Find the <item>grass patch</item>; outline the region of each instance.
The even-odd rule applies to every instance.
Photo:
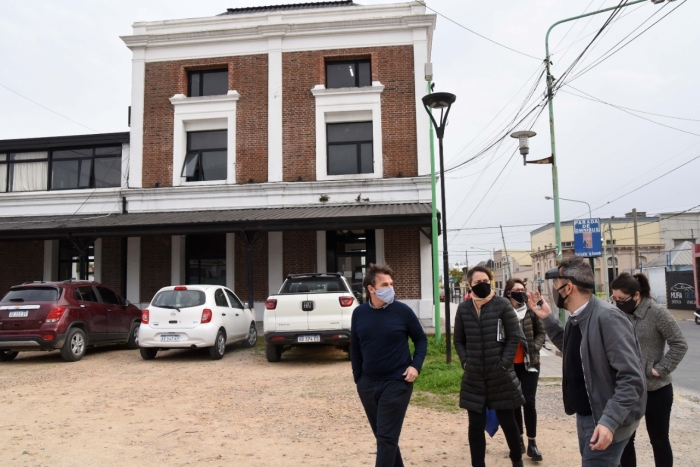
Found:
[[[458,401],[462,375],[463,371],[461,367],[454,346],[452,350],[453,360],[450,364],[445,363],[446,341],[444,336],[440,342],[436,342],[434,335],[428,335],[428,348],[425,361],[420,374],[414,384],[415,393],[411,402],[420,406],[453,413],[459,412]],[[409,342],[412,354],[414,350],[413,342]]]

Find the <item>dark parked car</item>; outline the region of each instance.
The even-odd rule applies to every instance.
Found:
[[[64,360],[73,362],[80,360],[84,356],[87,347],[97,344],[126,342],[129,348],[138,349],[138,334],[141,311],[109,288],[99,283],[82,281],[66,281],[62,282],[36,282],[13,286],[0,302],[0,361],[6,362],[14,359],[20,351],[44,351],[59,350]]]

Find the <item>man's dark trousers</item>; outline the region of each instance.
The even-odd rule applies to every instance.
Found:
[[[413,383],[397,380],[372,381],[363,376],[357,384],[357,390],[377,442],[377,453],[375,467],[404,467],[398,444],[403,422],[413,389]]]

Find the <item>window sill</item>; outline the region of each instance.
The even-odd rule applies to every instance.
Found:
[[[336,88],[327,88],[323,85],[317,85],[311,89],[311,92],[315,97],[328,96],[353,95],[374,94],[382,93],[385,87],[379,81],[373,81],[372,86],[360,87]]]
[[[180,184],[180,186],[198,186],[219,185],[223,185],[227,184],[227,180],[223,180],[201,181],[189,181],[189,182],[184,180],[184,176],[183,179]]]
[[[382,175],[377,173],[366,173],[362,174],[355,174],[333,175],[325,175],[317,180],[333,181],[354,180],[371,179],[375,179],[382,178]]]
[[[234,90],[229,90],[226,95],[192,97],[188,97],[183,94],[177,94],[169,99],[171,103],[176,106],[183,105],[187,105],[211,103],[216,103],[236,101],[240,99],[240,94]]]

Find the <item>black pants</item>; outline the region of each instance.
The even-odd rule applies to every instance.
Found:
[[[486,407],[479,413],[468,409],[469,426],[468,429],[468,436],[472,466],[475,467],[485,467],[486,438],[485,437],[486,415]],[[516,462],[522,460],[522,455],[519,440],[519,434],[515,418],[514,410],[496,410],[496,413],[500,427],[504,434],[510,451],[509,456],[512,462]]]
[[[404,467],[398,444],[403,422],[413,389],[413,383],[395,380],[385,381],[370,381],[365,378],[361,378],[357,385],[357,391],[377,442],[377,453],[375,467]]]
[[[536,395],[539,377],[540,364],[533,365],[539,372],[530,372],[525,368],[525,364],[514,364],[515,372],[521,384],[521,389],[525,400],[525,404],[522,409],[518,408],[515,412],[515,418],[521,437],[524,433],[523,426],[523,411],[524,413],[524,420],[528,438],[536,438],[537,415],[536,408]]]
[[[670,418],[673,401],[673,389],[671,384],[657,390],[648,392],[648,396],[645,417],[646,426],[653,452],[656,467],[671,467],[673,464],[673,455],[669,437]],[[630,438],[622,456],[620,464],[623,467],[636,467],[636,454],[634,444],[636,431]]]

